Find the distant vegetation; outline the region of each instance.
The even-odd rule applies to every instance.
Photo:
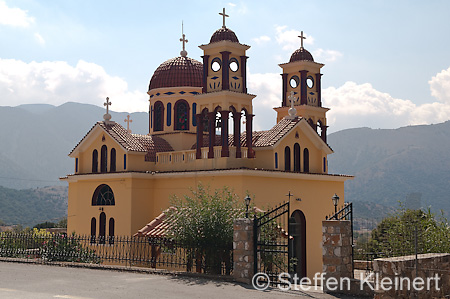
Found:
[[[19,225],[32,227],[37,224],[44,222],[57,222],[63,219],[67,216],[67,187],[49,187],[34,189],[16,190],[3,187],[0,186],[0,218],[4,224],[11,225]]]

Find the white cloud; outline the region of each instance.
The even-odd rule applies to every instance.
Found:
[[[440,72],[429,81],[432,96],[436,98],[435,102],[418,105],[407,99],[394,98],[390,94],[376,90],[370,83],[359,84],[349,81],[339,87],[330,87],[322,90],[322,96],[323,106],[331,109],[327,114],[327,123],[330,127],[328,131],[333,132],[347,128],[360,127],[385,128],[396,128],[408,125],[428,124],[446,121],[450,119],[450,68]],[[267,130],[274,124],[276,115],[271,108],[280,106],[281,98],[281,76],[275,73],[257,74],[249,73],[248,78],[249,92],[257,95],[254,101],[255,128]]]
[[[6,25],[16,27],[27,27],[34,22],[34,18],[29,16],[27,11],[19,8],[12,8],[8,7],[5,1],[0,0],[0,25]]]
[[[338,51],[334,50],[329,50],[317,49],[312,53],[315,60],[320,61],[327,62],[331,62],[335,61],[339,58],[342,57],[343,54]]]
[[[44,45],[45,45],[45,41],[43,37],[38,33],[35,33],[34,35],[39,44]]]
[[[147,96],[144,92],[128,90],[127,82],[120,78],[108,75],[101,66],[80,60],[75,67],[66,62],[60,61],[51,62],[47,61],[26,63],[20,60],[8,59],[0,59],[0,105],[14,106],[22,104],[41,103],[59,105],[69,101],[101,105],[108,95],[113,103],[113,111],[124,111],[131,112],[148,110]]]
[[[300,31],[292,29],[290,30],[287,29],[287,26],[276,26],[275,31],[276,29],[276,40],[278,44],[282,45],[282,49],[285,50],[293,51],[299,48],[301,43],[299,37],[301,33]],[[305,39],[304,40],[304,44],[308,45],[312,45],[314,42],[314,38],[309,35],[305,34],[303,35],[307,38]]]
[[[228,5],[232,7],[235,7],[237,5],[234,3],[229,2]]]
[[[261,36],[257,38],[254,38],[252,39],[255,43],[260,44],[261,44],[271,41],[271,38],[268,36],[264,36],[266,35],[262,36]]]

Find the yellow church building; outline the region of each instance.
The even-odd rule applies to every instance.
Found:
[[[227,186],[243,199],[247,193],[251,195],[254,205],[260,207],[274,206],[288,199],[284,196],[290,191],[293,195],[290,211],[302,217],[305,234],[307,275],[311,277],[322,270],[322,220],[334,212],[332,197],[336,192],[344,202],[344,182],[353,177],[328,173],[328,155],[334,153],[327,143],[327,124],[326,113],[329,109],[322,106],[321,90],[322,64],[315,62],[311,54],[302,45],[291,56],[289,62],[280,64],[282,84],[280,107],[276,107],[277,124],[268,131],[253,131],[253,100],[257,96],[247,93],[247,51],[251,46],[240,43],[235,33],[225,26],[225,15],[223,26],[212,34],[209,43],[199,46],[203,51],[202,62],[188,57],[185,48],[186,38],[182,36],[183,49],[180,56],[165,61],[154,72],[149,85],[149,135],[133,134],[110,118],[108,98],[105,104],[107,112],[103,121],[97,122],[68,155],[75,160],[75,172],[63,178],[69,184],[68,218],[68,232],[97,236],[132,235],[170,206],[170,196],[187,194],[200,183],[218,189]]]

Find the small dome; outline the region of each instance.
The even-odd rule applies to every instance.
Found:
[[[223,28],[218,29],[212,36],[210,40],[210,43],[218,42],[226,40],[233,42],[239,43],[239,41],[236,35],[231,29],[222,27]]]
[[[177,57],[166,61],[159,66],[155,71],[150,81],[149,90],[164,87],[180,87],[185,86],[198,87],[202,87],[203,66],[202,63],[194,59],[187,57]]]
[[[314,62],[313,55],[312,57],[311,53],[302,47],[298,49],[291,55],[290,60],[289,62],[302,61],[310,61]]]

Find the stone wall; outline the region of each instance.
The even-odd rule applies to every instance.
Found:
[[[375,278],[378,283],[375,298],[379,299],[390,298],[448,298],[450,291],[450,254],[446,253],[435,254],[431,253],[429,254],[420,254],[417,261],[418,269],[416,276],[415,259],[415,255],[390,258],[378,259],[374,260],[373,265],[375,273]],[[422,290],[413,291],[413,282],[416,277],[421,278],[425,283]],[[399,281],[398,286],[402,285],[402,289],[395,287],[395,281]],[[407,290],[408,281],[411,281],[411,290]],[[389,290],[389,282],[393,282],[394,287]],[[384,287],[380,286],[383,280],[387,282]],[[422,285],[419,279],[417,286],[421,289]],[[400,283],[400,278],[406,279]],[[438,279],[432,279],[438,276]]]
[[[335,220],[322,221],[322,233],[323,239],[322,243],[323,247],[323,271],[325,274],[325,278],[333,277],[338,278],[345,277],[352,278],[352,255],[351,232],[351,222],[348,220],[339,221]]]
[[[254,266],[254,258],[253,235],[253,221],[250,219],[244,218],[242,219],[236,219],[234,222],[233,249],[233,276],[235,280],[241,282],[251,284],[254,273],[253,264]]]

